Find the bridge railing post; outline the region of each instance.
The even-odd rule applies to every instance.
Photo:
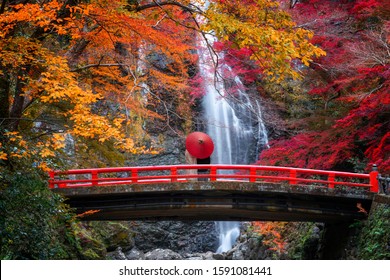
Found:
[[[328,189],[329,188],[333,189],[335,186],[334,181],[335,183],[335,173],[330,173],[328,176],[328,183],[329,181],[328,185]]]
[[[292,185],[296,185],[297,183],[297,171],[294,169],[290,169],[290,177],[289,184]]]
[[[133,183],[137,183],[138,181],[138,169],[133,168],[132,170],[131,168],[131,173],[132,181]]]
[[[97,186],[98,184],[98,172],[95,170],[91,172],[91,180],[92,186]]]
[[[256,182],[256,169],[254,167],[250,167],[249,176],[249,182]]]
[[[55,189],[55,185],[53,181],[54,181],[55,177],[55,172],[52,170],[50,170],[49,173],[49,179],[50,177],[49,182],[49,188],[53,189],[54,187]]]
[[[369,175],[370,181],[370,190],[371,192],[378,193],[379,189],[378,177],[379,175],[378,169],[376,164],[373,164],[372,170]]]
[[[216,181],[217,174],[217,170],[216,166],[212,166],[210,169],[210,181]]]
[[[171,182],[175,182],[179,181],[177,179],[177,167],[171,167],[170,172],[171,170]]]

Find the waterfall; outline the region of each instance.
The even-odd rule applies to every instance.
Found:
[[[223,54],[215,54],[209,51],[206,40],[211,44],[216,40],[215,36],[208,34],[204,37],[198,36],[197,40],[199,60],[199,72],[203,82],[203,86],[205,93],[203,100],[204,119],[206,123],[206,131],[214,141],[215,147],[211,160],[211,164],[247,164],[255,162],[261,149],[268,146],[268,139],[265,127],[262,118],[260,105],[257,100],[254,107],[245,89],[244,86],[237,75],[234,74],[230,66],[224,63],[224,59]],[[240,222],[225,222],[217,222],[217,228],[219,231],[219,247],[216,253],[226,252],[232,248],[239,234]],[[227,77],[234,77],[229,80],[230,88],[226,86],[227,84]],[[234,88],[234,92],[230,91]]]
[[[219,246],[216,252],[219,253],[225,252],[231,249],[234,245],[240,233],[240,224],[239,222],[225,221],[218,221],[220,222],[216,222],[217,228],[219,232]]]

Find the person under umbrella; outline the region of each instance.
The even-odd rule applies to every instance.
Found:
[[[210,136],[205,133],[201,132],[193,132],[187,136],[186,141],[186,159],[187,163],[192,162],[196,159],[196,164],[210,164],[211,160],[210,157],[214,149],[214,144]],[[208,168],[203,169],[198,169],[198,174],[202,175],[210,173]],[[207,181],[207,178],[199,178],[199,181]]]

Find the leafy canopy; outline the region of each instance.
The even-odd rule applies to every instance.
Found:
[[[323,51],[310,43],[312,33],[295,25],[287,13],[279,9],[277,1],[269,0],[226,1],[216,0],[206,7],[204,1],[128,1],[122,0],[108,1],[102,0],[82,1],[60,0],[38,1],[3,0],[0,11],[0,103],[0,159],[5,166],[17,166],[20,158],[30,158],[38,166],[46,169],[53,166],[54,158],[67,155],[63,152],[67,139],[74,141],[73,151],[93,141],[111,145],[117,150],[133,153],[152,152],[153,143],[145,147],[145,123],[160,119],[168,123],[174,107],[178,108],[176,115],[183,119],[190,118],[189,113],[182,104],[188,103],[190,68],[196,64],[194,37],[196,32],[214,32],[222,42],[227,42],[238,50],[247,50],[251,59],[260,67],[262,75],[278,81],[287,77],[297,78],[300,74],[290,65],[297,60],[307,66],[313,57],[324,55]]]
[[[307,117],[296,120],[295,115],[291,119],[291,127],[297,127],[289,137],[280,138],[271,145],[271,149],[262,152],[260,164],[284,165],[323,169],[335,169],[364,172],[370,171],[372,163],[378,165],[380,172],[387,174],[390,170],[390,124],[389,120],[390,104],[390,27],[390,9],[387,1],[382,0],[362,1],[326,1],[310,0],[298,2],[290,12],[293,17],[301,26],[305,26],[316,32],[311,41],[326,51],[328,56],[317,58],[309,67],[304,69],[305,79],[298,89],[300,97],[306,97]],[[292,99],[291,91],[287,87],[281,95],[288,100]],[[303,112],[302,105],[294,109]]]

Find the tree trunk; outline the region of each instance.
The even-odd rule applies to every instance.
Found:
[[[9,110],[10,106],[9,93],[10,84],[9,82],[8,75],[4,74],[5,77],[0,78],[0,128],[4,126],[4,125],[9,119]]]
[[[9,116],[9,122],[8,129],[11,131],[15,131],[18,129],[19,123],[23,113],[24,107],[25,97],[22,92],[23,86],[21,79],[17,78],[16,77],[16,81],[14,97],[11,109]],[[23,74],[19,73],[20,76],[23,76]]]

